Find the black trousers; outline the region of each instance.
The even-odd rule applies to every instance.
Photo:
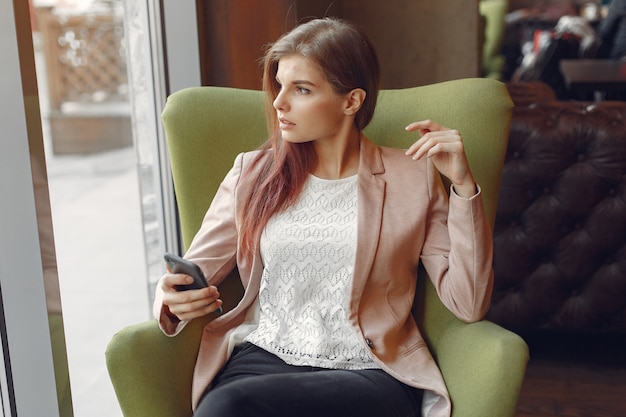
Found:
[[[235,348],[232,356],[223,369],[215,378],[212,389],[205,394],[198,407],[194,417],[361,417],[420,417],[422,391],[404,384],[379,369],[357,370],[335,370],[313,367],[288,365],[280,358],[248,342]]]

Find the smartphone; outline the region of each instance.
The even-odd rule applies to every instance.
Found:
[[[194,281],[192,284],[184,285],[179,285],[175,288],[179,291],[194,289],[199,289],[207,287],[208,285],[207,281],[201,269],[194,263],[172,253],[164,253],[164,259],[172,273],[181,274],[185,274],[193,277]]]

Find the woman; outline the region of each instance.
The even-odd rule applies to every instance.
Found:
[[[175,336],[189,321],[216,311],[221,305],[218,287],[227,274],[237,266],[245,292],[239,305],[210,322],[203,333],[194,376],[193,403],[196,416],[420,416],[450,416],[451,405],[442,377],[411,315],[418,263],[424,264],[444,304],[463,321],[479,321],[488,309],[492,285],[492,242],[479,191],[469,168],[459,133],[427,120],[410,124],[405,130],[422,135],[407,151],[376,146],[361,133],[373,116],[380,72],[374,49],[365,35],[351,24],[330,18],[313,20],[283,36],[267,50],[264,63],[264,89],[267,93],[270,138],[261,150],[239,155],[218,191],[185,257],[200,265],[212,286],[201,290],[176,292],[176,286],[192,282],[189,276],[167,273],[159,281],[154,311],[165,334]],[[452,188],[449,200],[437,170],[450,179]]]

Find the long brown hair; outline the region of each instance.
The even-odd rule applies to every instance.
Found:
[[[368,125],[373,116],[377,98],[380,71],[377,56],[373,46],[363,31],[350,23],[334,18],[325,18],[310,21],[297,27],[283,36],[268,48],[264,58],[263,89],[266,93],[266,108],[269,136],[253,165],[262,164],[254,181],[251,193],[240,214],[242,219],[242,245],[246,258],[251,259],[263,229],[272,215],[292,205],[297,199],[305,181],[316,163],[316,156],[311,142],[294,144],[282,140],[273,103],[280,90],[276,77],[280,59],[290,55],[300,55],[318,66],[337,94],[345,94],[359,87],[366,92],[366,97],[354,120],[355,126],[360,132]],[[272,157],[263,157],[271,149]]]

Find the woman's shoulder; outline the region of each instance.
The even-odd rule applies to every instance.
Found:
[[[248,168],[253,165],[257,165],[257,162],[263,161],[268,157],[271,152],[270,150],[257,149],[257,150],[246,151],[238,154],[235,158],[234,166],[239,166],[244,170]]]
[[[405,154],[406,148],[404,149],[396,147],[377,145],[379,149],[380,149],[383,156],[388,157],[398,158],[402,156],[406,156]]]
[[[424,171],[427,167],[426,158],[416,161],[406,154],[406,148],[404,149],[397,147],[384,146],[376,143],[374,140],[364,137],[362,143],[362,160],[365,164],[365,169],[370,169],[374,172],[380,173],[384,172],[387,175],[398,173],[405,173],[410,172],[414,175]]]
[[[413,160],[411,157],[406,155],[406,148],[401,148],[385,146],[379,146],[379,147],[385,168],[393,170],[395,169],[406,170],[407,168],[413,170],[421,170],[426,167],[425,158],[417,161]]]
[[[232,171],[234,171],[239,178],[238,181],[249,181],[253,180],[259,176],[263,168],[266,164],[267,159],[271,156],[271,150],[263,149],[258,150],[253,150],[239,153],[236,157],[234,162]]]

